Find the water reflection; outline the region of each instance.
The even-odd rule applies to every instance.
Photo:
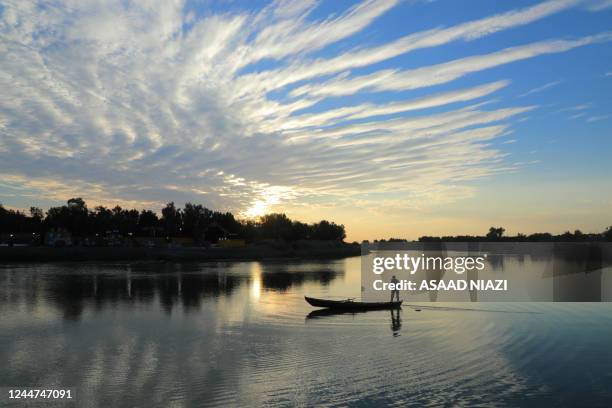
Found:
[[[608,345],[612,334],[612,304],[487,304],[492,309],[542,313],[478,313],[457,308],[424,307],[418,314],[407,304],[403,310],[343,314],[315,311],[304,301],[304,295],[354,297],[359,295],[360,272],[358,259],[329,262],[274,263],[50,265],[0,266],[0,384],[15,386],[32,385],[67,385],[75,388],[79,399],[75,405],[86,407],[324,406],[609,406],[612,359]]]
[[[339,316],[355,316],[367,313],[369,310],[360,310],[358,309],[352,310],[332,309],[326,308],[318,309],[314,310],[307,314],[306,320],[319,319],[328,317]]]
[[[373,290],[373,284],[376,279],[389,281],[391,275],[396,274],[401,279],[409,279],[419,282],[423,280],[430,282],[430,286],[403,294],[405,299],[434,302],[445,301],[540,301],[563,302],[589,302],[612,301],[612,244],[599,242],[567,243],[536,243],[450,242],[413,243],[392,243],[385,245],[379,243],[372,253],[363,257],[362,269],[368,271],[372,269],[373,256],[392,256],[403,253],[413,257],[440,260],[448,258],[483,257],[484,268],[480,271],[474,268],[452,273],[453,268],[434,262],[410,274],[401,268],[386,271],[381,275],[366,273],[362,289],[364,299],[381,301],[386,292]],[[467,289],[458,291],[439,291],[435,283],[441,281],[451,281],[455,278],[478,284],[479,280],[495,282],[506,279],[507,289],[503,292],[478,290],[470,285]]]
[[[264,288],[277,290],[281,292],[285,292],[296,286],[302,286],[305,281],[313,281],[318,282],[322,285],[328,285],[331,280],[335,277],[335,272],[330,270],[322,270],[308,273],[284,272],[275,272],[262,274],[262,284]]]
[[[350,316],[353,318],[358,318],[367,314],[381,316],[382,316],[388,312],[384,310],[373,311],[363,310],[351,310],[329,309],[317,309],[307,314],[306,321],[317,319],[329,318],[339,316]],[[396,309],[390,309],[390,325],[391,331],[394,337],[398,337],[402,326],[401,315],[402,311],[401,307]]]
[[[260,299],[261,295],[262,287],[262,268],[260,263],[254,262],[251,266],[250,271],[250,275],[252,283],[251,286],[250,294],[253,299],[256,300]]]
[[[63,319],[78,320],[87,306],[98,311],[107,306],[114,307],[123,304],[144,304],[157,302],[168,315],[178,304],[187,312],[200,310],[203,302],[209,299],[215,301],[222,297],[230,297],[241,286],[249,287],[250,296],[254,301],[260,298],[262,291],[274,291],[283,293],[312,282],[326,287],[340,272],[323,265],[310,266],[302,269],[276,263],[250,262],[249,273],[244,273],[244,264],[238,264],[243,268],[234,272],[235,264],[181,264],[153,263],[129,265],[91,265],[76,267],[72,265],[57,266],[59,273],[38,273],[34,271],[19,271],[2,274],[0,278],[4,288],[0,293],[0,305],[24,303],[34,306],[42,297],[61,311]]]
[[[400,332],[402,326],[401,321],[401,308],[397,309],[390,309],[391,319],[391,328],[392,332],[395,337],[399,336],[399,332]]]

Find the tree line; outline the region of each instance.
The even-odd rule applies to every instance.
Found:
[[[612,241],[612,225],[600,233],[584,233],[577,229],[573,233],[569,231],[556,235],[546,232],[533,233],[528,235],[520,233],[514,236],[510,236],[504,235],[506,230],[502,227],[491,227],[486,235],[480,236],[472,236],[468,235],[458,236],[444,236],[440,237],[426,236],[422,236],[417,240],[421,242],[444,241],[467,242],[485,241],[504,242],[563,242]]]
[[[229,236],[242,238],[248,241],[254,241],[267,239],[293,241],[300,240],[329,240],[342,241],[346,236],[345,227],[326,220],[310,224],[292,220],[284,214],[267,214],[256,220],[239,220],[230,212],[223,212],[211,210],[199,204],[187,203],[180,209],[171,201],[161,210],[161,216],[150,210],[125,209],[119,206],[112,208],[101,206],[89,209],[82,198],[70,198],[65,205],[50,208],[45,212],[37,207],[31,207],[29,213],[4,208],[0,203],[0,233],[6,234],[33,233],[43,237],[47,231],[68,230],[74,237],[89,237],[111,231],[124,236],[148,237],[153,235],[169,237],[182,237],[200,240],[211,228],[220,229]]]

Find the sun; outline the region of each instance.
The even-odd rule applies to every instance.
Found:
[[[266,200],[256,200],[248,209],[244,211],[244,215],[248,218],[255,218],[260,217],[266,214],[269,208],[269,206]]]
[[[267,186],[258,192],[257,196],[248,208],[240,214],[247,218],[258,218],[270,212],[273,208],[282,202],[296,197],[296,193],[293,188],[282,186]]]

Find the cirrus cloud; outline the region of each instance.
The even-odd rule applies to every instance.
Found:
[[[202,201],[213,207],[249,212],[255,206],[269,206],[300,198],[303,203],[352,199],[362,203],[368,195],[390,193],[430,198],[433,191],[470,191],[456,184],[517,168],[504,162],[505,154],[489,142],[512,131],[508,119],[533,111],[533,106],[489,108],[483,99],[511,84],[505,79],[418,97],[400,97],[384,103],[348,103],[321,110],[321,102],[331,97],[413,89],[451,82],[463,76],[503,64],[610,40],[609,32],[576,39],[540,41],[409,70],[380,68],[367,75],[354,75],[347,70],[367,66],[419,49],[435,47],[457,41],[476,41],[500,31],[528,24],[582,3],[574,0],[554,0],[449,27],[409,34],[376,47],[344,50],[323,58],[317,52],[361,32],[396,5],[396,0],[364,1],[327,19],[310,18],[317,2],[280,0],[260,10],[211,13],[199,17],[188,11],[184,1],[145,2],[70,0],[45,3],[14,1],[2,2],[0,29],[0,166],[7,188],[26,190],[32,195],[57,200],[77,194],[98,202],[125,202],[146,207],[169,199]]]

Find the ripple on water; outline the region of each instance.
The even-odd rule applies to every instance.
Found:
[[[271,402],[290,400],[293,394],[309,394],[315,401],[332,400],[332,405],[340,405],[362,400],[393,400],[399,403],[417,403],[434,406],[454,399],[466,403],[483,403],[492,395],[511,399],[521,395],[545,394],[547,389],[540,384],[530,384],[521,374],[521,369],[528,368],[535,354],[567,348],[567,339],[562,331],[554,329],[557,324],[564,325],[583,314],[565,305],[550,307],[535,305],[509,305],[507,312],[536,312],[534,313],[514,313],[466,311],[428,308],[418,314],[407,307],[401,312],[402,328],[400,337],[390,336],[391,317],[388,311],[332,315],[305,320],[303,328],[289,344],[284,356],[266,355],[265,349],[261,352],[256,369],[250,372],[252,380],[263,387]],[[286,320],[301,319],[311,310],[295,305],[272,317],[268,316],[259,320],[259,324],[295,329],[301,325],[295,322],[287,324]],[[310,379],[298,389],[292,384],[267,390],[270,378],[275,377],[299,376]],[[546,376],[580,356],[569,349],[550,365],[541,372]],[[321,387],[327,390],[321,395]]]
[[[160,273],[151,273],[145,265],[130,270],[124,265],[72,267],[21,268],[2,282],[12,285],[7,307],[13,318],[2,325],[3,355],[10,366],[0,376],[41,382],[58,378],[50,373],[60,371],[62,380],[78,386],[92,400],[104,394],[108,406],[124,400],[130,405],[229,406],[255,405],[278,406],[415,405],[419,406],[470,405],[492,406],[496,400],[503,405],[559,405],[558,401],[580,401],[596,407],[603,400],[610,377],[609,339],[612,335],[612,311],[609,305],[543,304],[422,304],[420,313],[405,305],[397,320],[387,311],[307,317],[314,309],[304,301],[304,294],[323,297],[339,294],[351,296],[358,281],[358,266],[340,263],[297,265],[238,263],[203,267],[200,277],[198,267],[160,266]]]

